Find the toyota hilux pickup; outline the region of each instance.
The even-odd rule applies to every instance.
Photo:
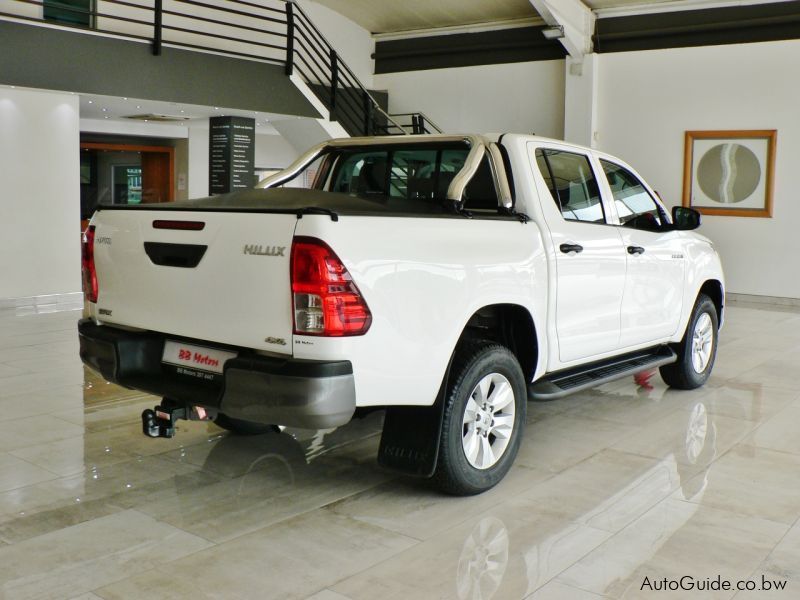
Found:
[[[109,381],[163,397],[160,405],[142,415],[144,432],[153,437],[174,435],[176,419],[209,419],[236,433],[257,433],[280,427],[335,428],[374,409],[386,410],[377,460],[387,468],[432,479],[442,491],[467,496],[493,487],[511,468],[523,435],[527,400],[550,400],[624,376],[658,368],[668,386],[689,390],[704,385],[713,368],[723,315],[724,283],[720,260],[711,242],[695,232],[701,217],[692,208],[674,207],[670,214],[650,186],[625,162],[595,150],[534,136],[505,134],[351,138],[324,142],[254,189],[175,203],[99,206],[84,236],[83,274],[88,313],[79,325],[81,359]]]

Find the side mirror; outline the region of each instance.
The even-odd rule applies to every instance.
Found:
[[[672,218],[674,230],[684,230],[688,231],[697,229],[701,223],[701,215],[697,210],[682,206],[675,206],[672,210]]]

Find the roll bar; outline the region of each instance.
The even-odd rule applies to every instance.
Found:
[[[477,135],[464,135],[460,136],[448,135],[437,136],[423,135],[407,135],[405,136],[373,137],[361,137],[334,139],[323,142],[313,147],[285,169],[266,178],[257,184],[256,188],[273,188],[292,180],[321,156],[331,149],[353,147],[399,145],[405,145],[418,141],[427,143],[446,142],[466,142],[470,148],[463,167],[452,180],[447,190],[447,199],[461,205],[464,191],[479,168],[484,156],[488,155],[492,169],[499,198],[503,206],[510,209],[512,205],[512,197],[501,154],[497,144]]]

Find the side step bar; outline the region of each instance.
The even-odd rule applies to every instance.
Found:
[[[675,362],[678,358],[674,351],[665,345],[655,348],[621,356],[571,369],[564,370],[549,374],[528,386],[529,399],[544,401],[557,399],[573,393],[597,386],[639,372]]]

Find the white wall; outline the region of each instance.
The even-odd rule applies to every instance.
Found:
[[[373,84],[374,62],[372,55],[374,51],[375,44],[370,32],[338,13],[311,0],[300,0],[299,5],[317,27],[347,65],[368,89],[372,89]]]
[[[281,135],[257,134],[255,138],[255,168],[285,168],[290,164],[299,156],[299,152],[287,141]]]
[[[773,219],[704,216],[700,232],[711,238],[722,255],[729,291],[736,293],[793,298],[800,298],[800,234],[800,207],[797,172],[800,161],[800,80],[797,76],[800,59],[800,40],[751,44],[607,54],[602,55],[599,88],[599,148],[630,162],[658,190],[669,204],[681,204],[683,175],[684,135],[685,130],[778,129]]]
[[[375,88],[388,90],[390,113],[401,113],[422,111],[446,132],[455,133],[511,132],[529,133],[558,138],[563,137],[565,73],[564,60],[555,60],[405,72],[375,75]]]
[[[189,122],[188,131],[188,198],[200,198],[209,196],[209,119],[197,119]]]
[[[78,97],[73,95],[0,88],[0,299],[78,292],[81,288],[80,261],[80,217],[79,112]]]

